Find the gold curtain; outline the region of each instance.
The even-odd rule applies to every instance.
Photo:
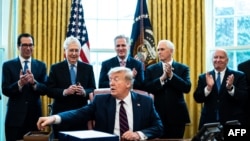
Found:
[[[34,37],[34,42],[35,46],[33,56],[35,58],[41,60],[45,62],[47,66],[47,73],[49,73],[50,65],[63,60],[64,56],[63,43],[66,37],[67,27],[69,20],[71,4],[71,0],[19,0],[18,13],[18,34],[23,33],[31,33]],[[42,102],[43,115],[49,115],[48,107],[47,105],[51,103],[51,99],[46,96],[42,96]]]
[[[198,76],[200,73],[204,72],[205,68],[205,21],[205,11],[204,6],[205,0],[148,0],[149,15],[153,29],[155,40],[157,42],[162,39],[168,39],[172,41],[175,45],[176,49],[174,55],[174,59],[179,62],[186,64],[190,67],[190,74],[192,85],[191,91],[185,96],[190,114],[191,122],[186,128],[185,134],[185,138],[192,138],[197,132],[198,125],[200,117],[201,105],[196,103],[193,98],[193,94],[196,87],[197,86]]]

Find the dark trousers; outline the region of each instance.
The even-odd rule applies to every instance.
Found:
[[[160,138],[169,139],[178,139],[176,138],[180,139],[183,138],[185,130],[185,125],[167,125],[164,130],[164,133],[162,137]]]

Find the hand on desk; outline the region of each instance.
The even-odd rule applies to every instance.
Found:
[[[40,117],[37,123],[37,128],[40,130],[44,130],[46,126],[50,125],[55,123],[56,120],[55,116],[49,116],[47,117]]]
[[[128,141],[132,140],[135,141],[139,141],[140,139],[140,137],[138,133],[137,132],[127,131],[122,135],[121,140],[122,141]]]

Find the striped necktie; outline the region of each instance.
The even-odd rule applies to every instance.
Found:
[[[121,99],[120,104],[119,116],[120,130],[120,138],[123,134],[124,133],[129,130],[128,121],[126,112],[124,106],[123,107],[124,101],[122,100]]]

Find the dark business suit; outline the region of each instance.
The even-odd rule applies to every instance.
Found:
[[[108,73],[110,69],[115,67],[120,66],[120,63],[117,57],[113,57],[113,58],[107,60],[103,62],[102,63],[101,72],[100,70],[99,84],[99,88],[108,88],[109,86],[109,82]],[[144,73],[143,64],[139,61],[129,56],[127,59],[126,63],[126,67],[131,69],[132,71],[134,67],[135,68],[137,72],[137,74],[135,78],[134,79],[134,83],[133,88],[136,89],[141,89],[143,88],[142,84],[144,79]]]
[[[75,124],[90,120],[90,119],[95,120],[95,125],[94,130],[96,130],[113,134],[114,132],[115,123],[116,103],[116,99],[110,94],[104,94],[102,95],[96,95],[92,103],[82,108],[68,112],[60,113],[59,116],[61,116],[62,122],[61,124]],[[160,118],[153,105],[153,100],[149,97],[132,92],[131,93],[131,97],[133,106],[133,131],[141,131],[150,139],[158,137],[162,135],[163,127]]]
[[[223,124],[227,121],[234,120],[238,120],[243,124],[245,124],[246,120],[245,114],[244,111],[244,105],[246,104],[247,94],[247,86],[246,79],[245,75],[241,72],[232,70],[228,68],[227,67],[221,86],[219,93],[216,85],[216,81],[215,83],[210,94],[206,97],[205,94],[204,90],[207,85],[206,80],[206,74],[202,74],[199,76],[198,85],[194,93],[194,97],[195,101],[199,103],[203,103],[203,106],[200,119],[199,129],[206,123],[217,122],[221,122],[219,123]],[[235,89],[234,96],[229,95],[228,91],[226,87],[226,83],[227,77],[232,74],[234,75],[234,80],[233,84]],[[213,71],[208,72],[213,76],[213,77],[215,81],[215,72]],[[219,113],[219,119],[218,121],[216,120],[217,112],[218,111]]]
[[[48,86],[49,90],[48,92],[48,96],[54,99],[54,101],[52,107],[52,114],[57,114],[57,113],[65,111],[79,108],[87,104],[88,99],[89,97],[89,93],[90,93],[96,88],[95,85],[95,81],[94,77],[93,68],[92,66],[83,62],[78,61],[77,66],[77,71],[76,82],[80,82],[81,86],[82,85],[86,92],[86,97],[79,95],[70,95],[64,96],[63,93],[64,89],[67,89],[71,84],[70,73],[68,64],[67,60],[66,60],[59,63],[52,65],[50,70],[48,82]],[[74,130],[87,129],[87,125],[82,124],[78,124],[76,125],[69,125],[59,126],[55,125],[54,129],[55,133],[55,137],[57,137],[57,130],[61,131],[66,130]]]
[[[20,71],[22,68],[19,58],[15,58],[4,63],[2,71],[2,91],[4,95],[8,97],[7,111],[6,116],[5,125],[6,141],[13,141],[18,139],[22,139],[23,135],[29,131],[37,130],[36,123],[42,112],[41,105],[40,95],[45,95],[47,92],[47,88],[45,84],[47,80],[46,67],[45,63],[42,62],[35,59],[31,59],[31,71],[34,76],[34,78],[37,82],[35,91],[32,85],[28,84],[23,86],[21,91],[19,91],[18,82],[20,75]]]
[[[173,76],[171,80],[168,80],[162,85],[159,78],[163,73],[163,69],[162,62],[155,64],[151,65],[146,69],[145,76],[145,87],[147,91],[154,94],[154,102],[157,110],[163,122],[165,128],[165,132],[162,138],[173,138],[182,137],[184,133],[186,123],[190,122],[189,114],[184,97],[184,93],[188,93],[190,91],[191,85],[189,73],[189,68],[186,66],[177,62],[173,61],[172,65],[173,71]],[[183,130],[177,129],[176,131],[175,127],[179,127]],[[170,125],[172,129],[169,131]]]
[[[248,61],[243,62],[238,65],[238,69],[239,71],[243,71],[246,75],[247,83],[248,92],[248,96],[247,105],[245,106],[247,114],[247,123],[249,127],[250,125],[250,60],[246,60]]]

